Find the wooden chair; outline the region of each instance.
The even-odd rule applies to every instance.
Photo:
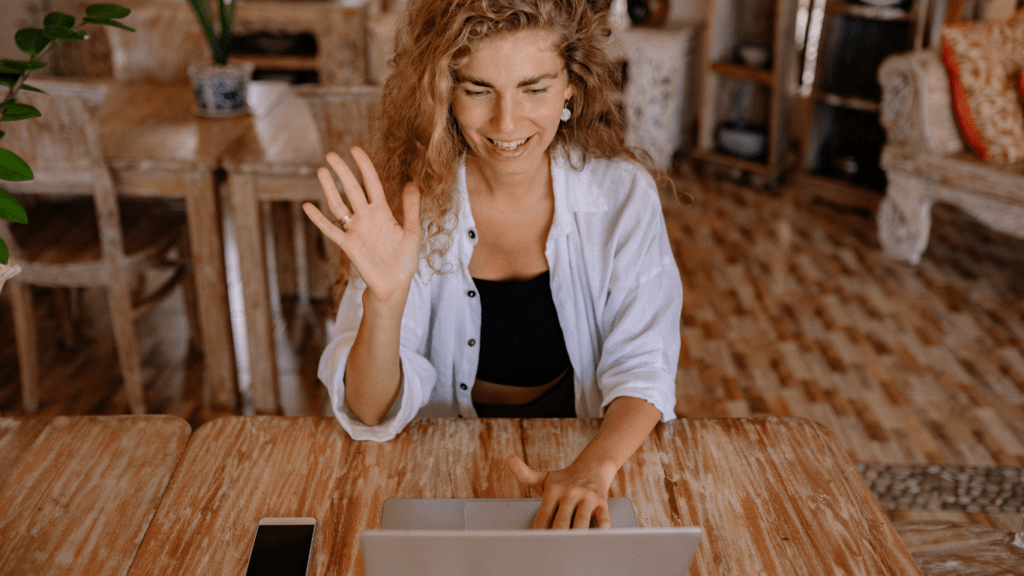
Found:
[[[213,63],[209,46],[195,15],[184,0],[128,3],[133,12],[124,20],[125,24],[137,29],[135,33],[108,26],[105,31],[109,42],[113,77],[121,81],[150,81],[169,83],[188,80],[187,69],[190,64],[201,62]]]
[[[18,99],[39,108],[43,117],[5,124],[4,146],[21,156],[32,168],[36,177],[31,181],[4,183],[9,192],[33,195],[25,200],[29,219],[26,225],[12,225],[0,219],[0,231],[23,272],[8,281],[6,288],[12,304],[21,377],[23,405],[28,413],[37,412],[39,405],[39,380],[38,335],[29,285],[53,287],[105,287],[107,295],[115,341],[130,408],[134,413],[145,413],[144,393],[134,320],[172,290],[189,273],[184,263],[167,258],[173,253],[186,254],[183,214],[155,201],[118,202],[112,176],[101,151],[99,133],[93,117],[94,109],[82,95],[63,93],[46,84],[47,95],[22,92]],[[144,273],[164,269],[166,281],[146,295]]]
[[[381,89],[377,86],[304,85],[296,87],[295,91],[307,104],[317,130],[324,151],[336,151],[358,174],[349,149],[357,145],[367,149],[370,143],[372,122],[379,108]],[[307,241],[298,235],[303,234],[307,227],[307,219],[296,203],[293,210],[293,228],[296,232],[295,245],[295,261],[300,269],[296,270],[297,292],[301,309],[309,299],[308,270],[305,266]],[[313,262],[329,271],[331,284],[336,278],[339,258],[343,256],[334,244],[326,241],[324,258]],[[340,297],[336,290],[330,295],[335,304]],[[322,197],[313,200],[322,204]]]
[[[894,527],[925,576],[1024,576],[1024,517],[1021,529],[1016,535],[976,524],[936,521],[894,521]]]

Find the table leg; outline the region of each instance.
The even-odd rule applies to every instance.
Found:
[[[278,379],[267,270],[262,218],[256,192],[256,177],[247,175],[230,174],[227,186],[230,196],[241,271],[249,354],[249,364],[254,408],[259,413],[275,414],[279,412]]]
[[[212,408],[219,410],[236,410],[238,403],[236,369],[228,303],[227,288],[220,221],[218,216],[216,186],[212,175],[205,174],[196,177],[194,184],[186,187],[186,209],[192,261],[206,376],[210,387]]]

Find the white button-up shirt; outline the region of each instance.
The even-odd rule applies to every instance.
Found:
[[[553,220],[545,245],[553,301],[574,372],[575,404],[577,417],[602,417],[605,407],[617,397],[628,396],[647,400],[661,412],[663,421],[674,419],[675,383],[680,350],[682,283],[670,246],[655,182],[643,167],[625,160],[590,159],[580,171],[574,168],[561,151],[551,150],[551,172],[555,203]],[[345,404],[344,370],[362,317],[362,295],[367,286],[354,270],[341,300],[332,337],[321,357],[318,374],[329,390],[333,411],[344,429],[356,440],[389,441],[414,418],[476,417],[471,396],[478,366],[481,319],[481,302],[468,268],[477,237],[466,188],[464,160],[458,176],[458,209],[451,247],[443,256],[442,275],[434,272],[423,257],[413,280],[402,320],[399,353],[403,379],[398,397],[381,423],[367,427]]]

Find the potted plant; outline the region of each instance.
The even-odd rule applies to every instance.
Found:
[[[134,30],[118,21],[130,14],[130,10],[122,6],[111,4],[99,4],[86,7],[86,16],[78,24],[73,16],[59,12],[51,12],[45,16],[42,28],[29,27],[18,30],[15,35],[15,41],[18,48],[30,57],[26,60],[0,59],[0,85],[7,88],[6,96],[0,103],[0,122],[25,120],[41,116],[40,111],[33,106],[17,102],[16,98],[20,90],[43,92],[25,83],[31,73],[47,66],[43,60],[58,40],[75,41],[84,39],[87,35],[80,27],[89,23],[118,27],[130,31]],[[0,180],[11,181],[26,181],[34,178],[33,172],[26,162],[12,151],[0,147]],[[14,196],[0,188],[0,218],[15,223],[27,223],[27,213]],[[20,271],[20,267],[10,259],[6,243],[0,237],[0,289],[5,281]],[[0,130],[0,140],[5,135]]]
[[[187,0],[198,18],[200,25],[212,51],[213,63],[198,63],[190,66],[188,72],[196,97],[196,114],[209,117],[231,117],[248,113],[246,98],[248,87],[254,68],[252,62],[228,63],[235,6],[234,0],[216,0],[216,15],[212,5],[212,0]]]

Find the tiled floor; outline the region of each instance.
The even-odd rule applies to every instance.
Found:
[[[1024,467],[1024,242],[988,231],[953,208],[936,207],[932,242],[918,267],[889,260],[878,247],[871,218],[796,201],[788,189],[778,196],[731,183],[689,176],[677,177],[678,190],[694,202],[686,206],[665,195],[666,219],[684,282],[683,345],[677,386],[679,417],[774,415],[806,417],[824,423],[847,449],[893,518],[935,518],[968,520],[1017,531],[1021,521],[1020,469]],[[85,292],[79,347],[67,351],[58,344],[50,301],[41,292],[39,301],[44,353],[43,413],[119,413],[127,411],[102,297]],[[180,415],[196,426],[217,415],[205,406],[200,354],[189,351],[180,299],[173,297],[139,321],[148,400],[154,411]],[[316,383],[316,363],[321,344],[313,337],[293,346],[281,329],[282,401],[287,414],[329,414],[324,388]],[[21,414],[17,369],[9,309],[0,305],[0,414]],[[1001,509],[935,505],[963,485],[970,496],[973,478],[985,478],[977,502],[991,482],[983,474],[995,468],[1001,491],[1009,489]],[[906,497],[907,490],[925,491],[929,496]],[[963,470],[965,483],[953,472]]]

